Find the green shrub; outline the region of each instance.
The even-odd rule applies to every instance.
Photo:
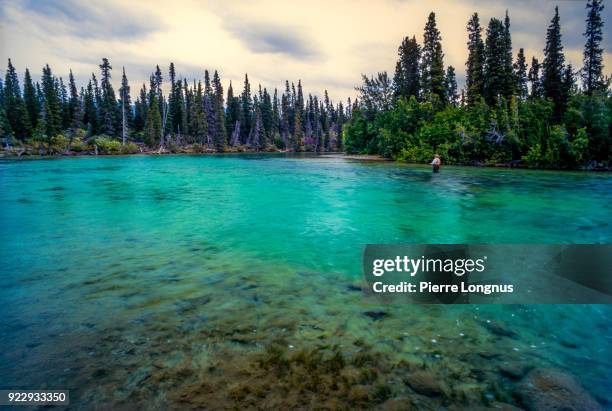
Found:
[[[101,135],[94,138],[94,144],[98,147],[98,151],[103,154],[117,154],[121,152],[121,142],[115,140],[108,136],[104,135]]]
[[[121,153],[124,154],[133,154],[140,153],[140,147],[136,144],[132,142],[127,142],[125,145],[121,146]]]
[[[48,151],[51,153],[61,153],[66,151],[69,145],[69,139],[61,133],[57,135],[52,137],[49,142]]]
[[[75,138],[72,142],[70,148],[73,151],[78,153],[86,150],[89,148],[87,144],[83,140]]]
[[[275,137],[274,143],[277,148],[282,150],[286,148],[285,142],[283,141],[281,137],[277,134]]]
[[[579,128],[574,138],[570,144],[570,150],[573,158],[576,164],[581,164],[587,160],[589,144],[589,139],[587,133],[586,128]]]

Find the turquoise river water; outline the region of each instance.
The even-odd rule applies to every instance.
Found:
[[[336,409],[375,408],[420,409],[533,408],[533,398],[525,394],[524,383],[534,371],[553,369],[587,390],[581,393],[605,409],[612,408],[612,307],[599,305],[425,306],[379,306],[365,300],[360,290],[362,246],[368,243],[608,243],[612,240],[612,174],[445,167],[437,176],[424,166],[350,160],[337,156],[228,155],[224,156],[132,156],[0,161],[0,389],[70,389],[71,409],[290,409]]]

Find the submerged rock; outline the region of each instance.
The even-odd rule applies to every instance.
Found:
[[[599,404],[580,384],[574,377],[557,369],[536,369],[527,375],[523,381],[518,386],[517,393],[523,404],[528,410],[539,411],[598,411],[603,409]]]
[[[520,379],[529,371],[530,367],[526,364],[518,362],[506,362],[497,366],[501,374],[508,378],[516,380]]]
[[[364,402],[368,401],[369,397],[369,390],[367,386],[361,385],[356,385],[350,388],[348,395],[348,400],[353,403],[360,402]]]
[[[431,397],[435,396],[446,395],[447,391],[447,387],[439,380],[441,379],[431,372],[427,371],[416,371],[405,378],[404,382],[412,388],[415,392]]]
[[[493,334],[501,337],[516,338],[517,336],[515,332],[511,330],[504,324],[500,322],[482,321],[481,323],[489,332]]]
[[[371,318],[375,321],[380,320],[388,316],[389,315],[387,312],[381,311],[367,311],[362,314]]]
[[[346,290],[349,291],[359,292],[363,291],[361,286],[356,285],[352,284],[348,284],[346,287]]]

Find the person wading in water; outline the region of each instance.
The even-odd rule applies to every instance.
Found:
[[[438,173],[440,169],[441,164],[441,160],[439,155],[435,153],[433,161],[431,162],[432,168],[434,173]]]

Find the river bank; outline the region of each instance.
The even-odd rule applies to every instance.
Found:
[[[428,164],[419,162],[396,160],[378,155],[366,154],[357,154],[342,152],[324,152],[302,151],[298,152],[291,150],[281,149],[271,146],[263,150],[256,150],[245,146],[231,147],[222,152],[200,145],[193,145],[177,147],[152,149],[140,144],[131,143],[114,150],[93,149],[80,151],[69,150],[59,151],[46,151],[32,146],[4,148],[0,149],[0,158],[50,158],[100,156],[149,155],[153,156],[185,154],[190,155],[214,155],[237,154],[263,154],[268,153],[314,155],[321,155],[327,157],[335,157],[349,160],[373,162],[393,162],[413,164]],[[612,171],[611,167],[602,163],[594,163],[578,168],[568,168],[558,169],[531,167],[521,161],[514,161],[503,163],[485,163],[477,162],[456,164],[452,163],[444,165],[493,168],[508,168],[558,170],[589,171],[607,172]]]

